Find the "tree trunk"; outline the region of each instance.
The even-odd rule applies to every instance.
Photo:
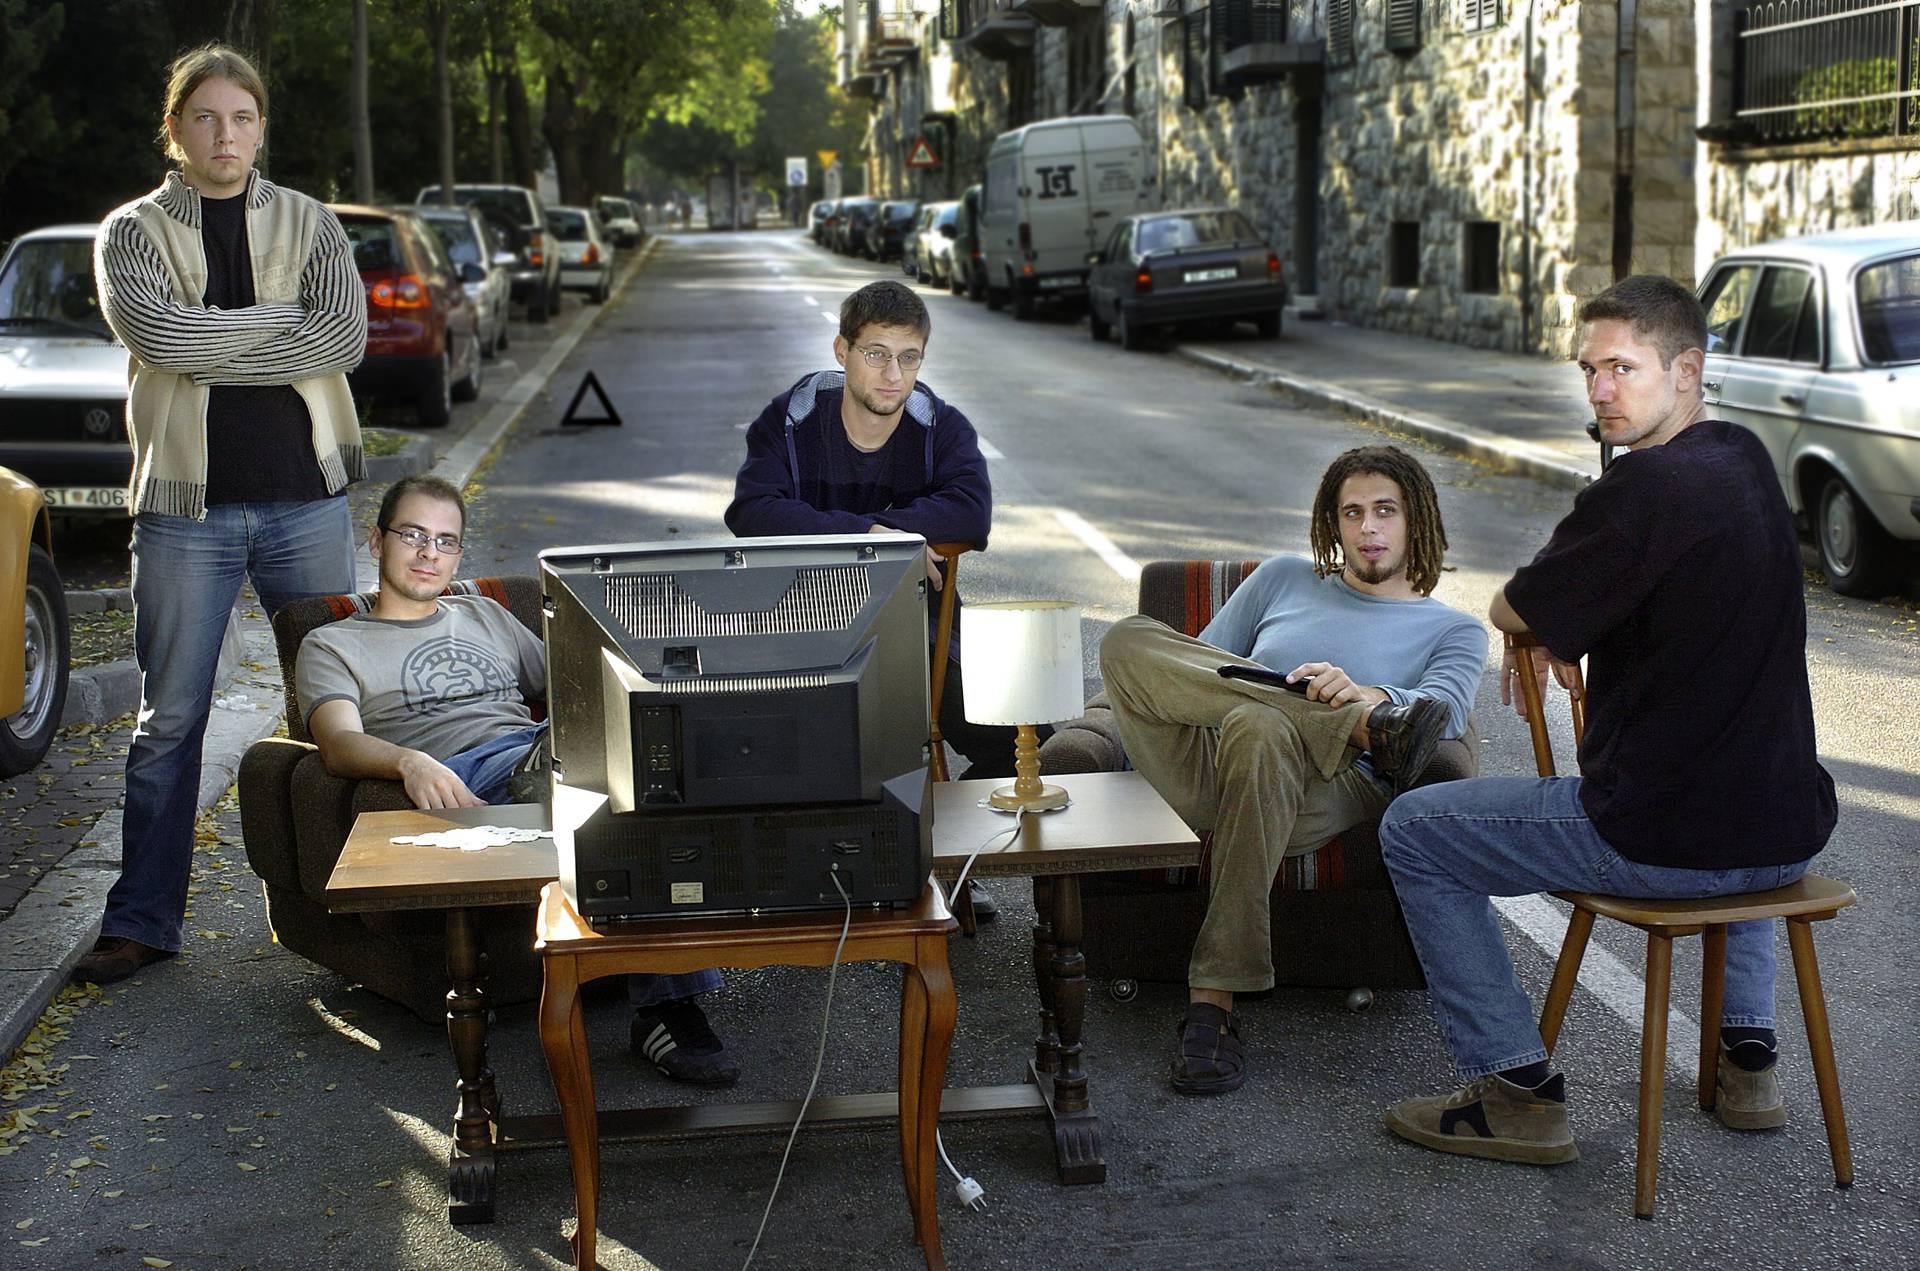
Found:
[[[511,154],[513,182],[531,188],[537,188],[538,166],[536,159],[528,94],[514,53],[506,63],[504,90],[508,143]]]
[[[271,93],[271,48],[277,0],[230,0],[225,41],[247,54]]]
[[[367,0],[353,0],[353,19],[351,97],[355,199],[362,204],[374,203],[375,193],[369,98],[369,65]]]
[[[429,7],[432,30],[434,57],[435,94],[438,118],[440,202],[447,207],[455,206],[454,192],[455,172],[453,123],[448,45],[451,14],[450,0],[438,0]]]
[[[623,155],[623,139],[617,117],[609,111],[595,110],[587,119],[583,147],[586,184],[591,188],[585,192],[590,195],[619,195],[624,192]]]
[[[585,175],[581,161],[582,120],[570,75],[562,67],[549,68],[542,131],[554,159],[560,192],[560,203],[577,205],[584,196]]]

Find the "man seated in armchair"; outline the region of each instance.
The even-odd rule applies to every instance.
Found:
[[[465,524],[464,501],[458,488],[438,478],[411,475],[388,489],[366,543],[379,568],[379,593],[370,611],[313,630],[300,645],[295,676],[298,701],[327,770],[340,778],[399,780],[420,808],[476,807],[512,799],[523,769],[543,776],[547,724],[535,721],[526,701],[546,696],[546,662],[540,641],[506,609],[483,596],[443,596],[458,567]],[[681,975],[629,977],[633,1049],[671,1079],[711,1086],[732,1085],[739,1070],[709,1026],[695,998],[720,984],[719,972],[711,970]]]
[[[1383,811],[1393,796],[1417,780],[1441,739],[1463,736],[1486,658],[1487,635],[1477,619],[1432,599],[1447,543],[1434,486],[1420,462],[1394,446],[1370,446],[1339,455],[1322,479],[1311,511],[1311,559],[1285,554],[1266,561],[1235,591],[1196,640],[1139,614],[1118,622],[1100,646],[1101,667],[1118,732],[1132,762],[1193,828],[1213,831],[1208,911],[1189,963],[1189,1003],[1170,1071],[1174,1090],[1189,1095],[1229,1092],[1243,1084],[1244,1061],[1233,996],[1274,986],[1268,894],[1286,854],[1307,851]],[[1284,684],[1221,675],[1226,665],[1280,674]]]

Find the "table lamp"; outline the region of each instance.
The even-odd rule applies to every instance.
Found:
[[[1085,711],[1080,609],[1074,602],[1054,600],[1027,600],[966,605],[961,610],[964,714],[974,723],[1017,727],[1014,783],[991,792],[989,805],[1005,811],[1043,811],[1066,807],[1069,798],[1065,789],[1040,782],[1036,725],[1076,718]]]

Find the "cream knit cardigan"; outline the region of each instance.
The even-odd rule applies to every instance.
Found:
[[[204,519],[207,464],[206,415],[210,386],[291,384],[311,415],[315,455],[330,495],[364,476],[360,430],[345,374],[361,361],[366,341],[365,294],[346,235],[334,213],[312,198],[276,186],[253,173],[246,189],[246,221],[257,304],[230,312],[202,307],[208,272],[202,240],[200,194],[173,171],[160,188],[111,212],[99,228],[95,261],[103,316],[129,352],[128,430],[134,453],[130,510]]]

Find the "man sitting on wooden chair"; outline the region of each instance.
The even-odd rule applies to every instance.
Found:
[[[1385,1113],[1393,1133],[1434,1150],[1549,1165],[1576,1159],[1561,1075],[1554,1072],[1489,899],[1563,889],[1665,899],[1757,892],[1793,883],[1825,843],[1837,818],[1833,783],[1818,762],[1806,656],[1800,544],[1767,449],[1750,431],[1709,417],[1701,394],[1707,322],[1694,294],[1665,276],[1625,278],[1580,308],[1578,359],[1604,443],[1627,448],[1577,500],[1546,546],[1495,595],[1490,619],[1502,632],[1535,634],[1571,686],[1567,665],[1589,658],[1580,777],[1471,779],[1411,791],[1394,802],[1380,828],[1381,847],[1428,979],[1435,1014],[1465,1087],[1448,1096],[1405,1100]],[[1775,1128],[1786,1120],[1775,1072],[1773,923],[1734,924],[1727,932],[1717,1116],[1733,1129]],[[1501,691],[1520,710],[1510,653]]]
[[[1243,1083],[1244,1056],[1233,1011],[1234,995],[1273,987],[1270,889],[1286,854],[1314,849],[1346,829],[1380,814],[1396,791],[1419,779],[1440,739],[1463,736],[1485,662],[1488,637],[1479,621],[1430,597],[1441,575],[1446,537],[1432,481],[1420,462],[1395,446],[1372,446],[1344,452],[1323,475],[1311,512],[1312,559],[1286,554],[1261,563],[1194,639],[1140,614],[1116,623],[1101,644],[1101,667],[1117,727],[1132,763],[1191,827],[1213,831],[1208,909],[1189,966],[1189,1002],[1170,1070],[1173,1089],[1189,1096],[1227,1092]],[[1277,673],[1291,686],[1223,676],[1222,669]]]
[[[371,611],[314,629],[302,643],[296,662],[296,694],[327,770],[337,777],[399,780],[420,808],[478,807],[515,798],[535,799],[545,777],[546,723],[536,723],[526,703],[546,696],[546,664],[541,642],[508,610],[484,596],[441,596],[457,571],[465,525],[465,505],[459,489],[436,477],[410,476],[388,489],[366,545],[379,564],[380,587]],[[695,998],[722,982],[717,970],[682,975],[629,977],[632,1049],[672,1079],[708,1086],[733,1085],[739,1070],[709,1026]]]
[[[987,544],[993,506],[989,473],[973,427],[965,415],[917,380],[930,333],[930,316],[921,298],[902,283],[881,280],[858,289],[842,305],[832,351],[840,369],[810,373],[771,401],[747,430],[747,451],[724,522],[738,536],[911,532],[933,543]],[[941,733],[970,764],[962,776],[993,778],[1013,776],[1015,728],[973,724],[965,719],[958,631],[955,627],[937,717]],[[986,891],[970,879],[968,887],[976,919],[991,920],[997,911]],[[930,601],[943,582],[939,561],[929,552]]]

